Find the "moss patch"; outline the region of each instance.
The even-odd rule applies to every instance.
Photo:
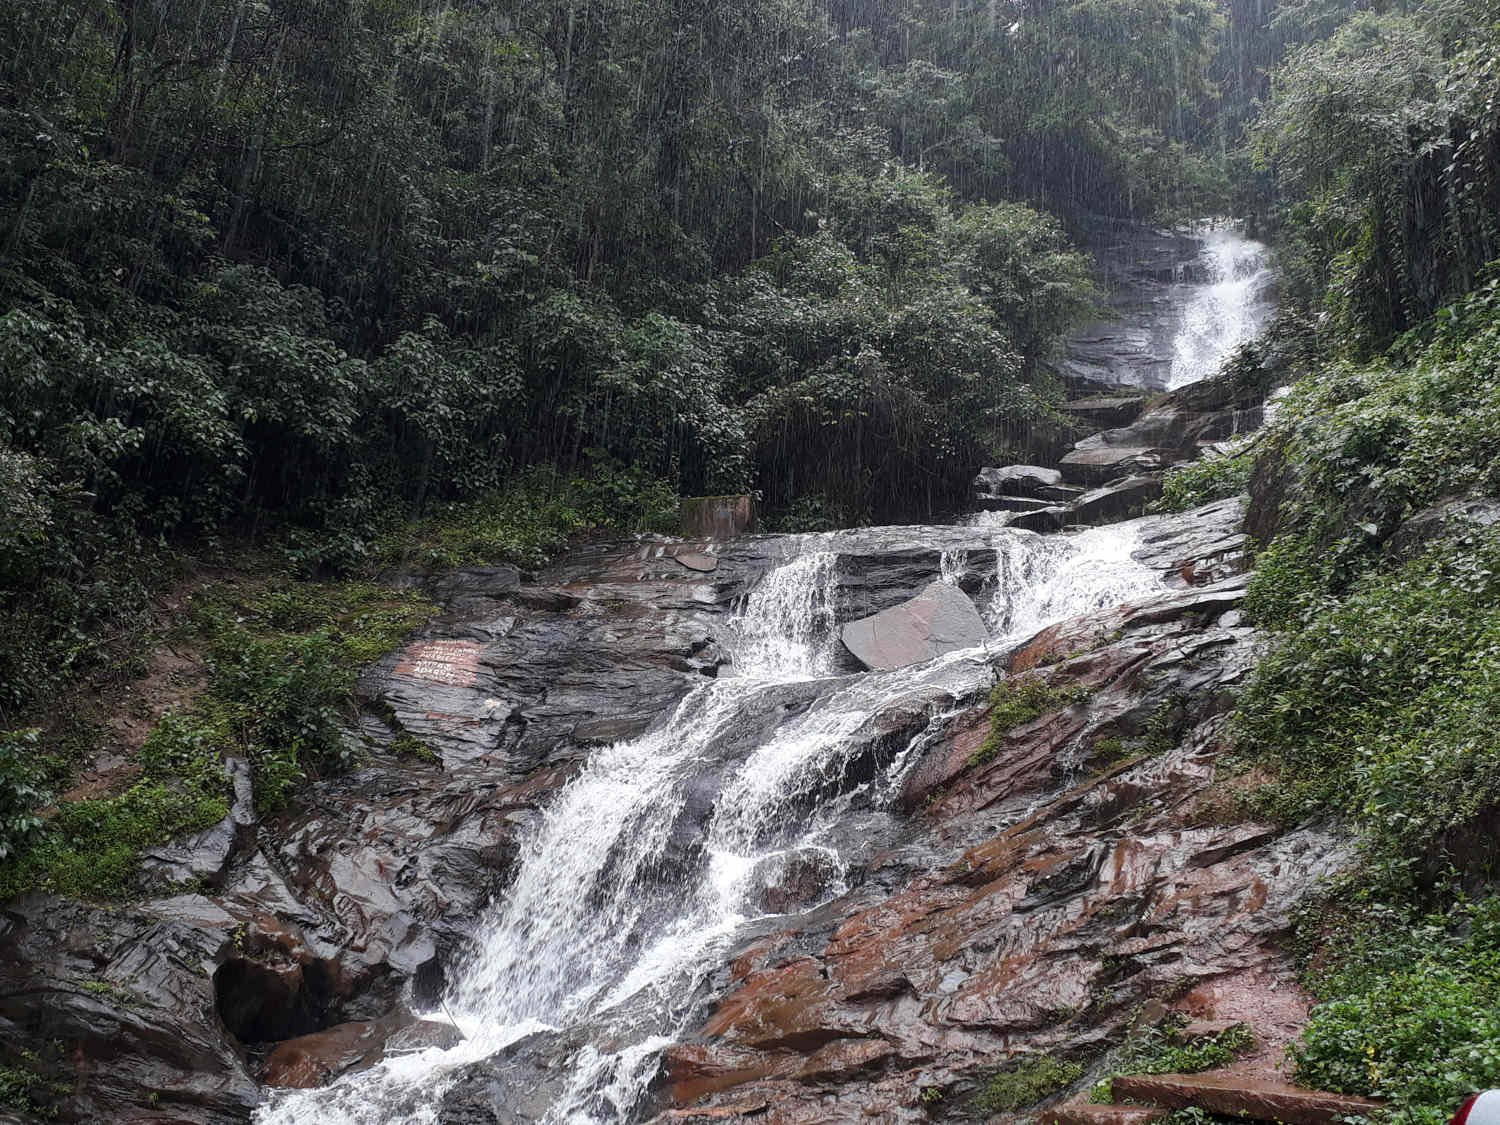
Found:
[[[1003,680],[994,686],[989,698],[990,728],[984,743],[970,756],[969,765],[976,766],[988,762],[997,755],[1006,736],[1012,729],[1086,698],[1086,692],[1075,686],[1053,686],[1038,678]]]
[[[1031,1106],[1065,1089],[1083,1075],[1084,1067],[1078,1062],[1059,1059],[1050,1055],[1031,1056],[991,1076],[975,1100],[975,1109],[986,1115],[1017,1111]]]

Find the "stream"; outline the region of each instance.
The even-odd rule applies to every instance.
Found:
[[[427,1018],[453,1023],[465,1036],[456,1046],[409,1050],[319,1089],[274,1092],[255,1118],[262,1125],[385,1125],[392,1122],[442,1123],[444,1099],[473,1065],[504,1052],[543,1053],[559,1077],[548,1090],[518,1092],[512,1119],[570,1123],[617,1122],[638,1118],[660,1070],[662,1052],[700,1027],[724,964],[755,939],[847,895],[876,853],[905,839],[902,786],[923,756],[992,686],[997,658],[1049,626],[1160,595],[1167,589],[1164,572],[1137,559],[1143,520],[1045,536],[978,519],[963,527],[875,529],[780,537],[770,542],[775,561],[741,599],[715,639],[729,659],[717,678],[703,678],[641,734],[599,747],[526,831],[514,880],[477,923],[468,953],[449,971],[446,993]],[[891,671],[851,672],[837,632],[851,618],[838,597],[848,559],[876,533],[943,547],[936,580],[967,583],[992,638],[987,643]],[[1174,283],[1175,325],[1163,383],[1174,389],[1202,378],[1260,328],[1269,274],[1262,248],[1226,230],[1212,230],[1204,238],[1195,283]],[[916,715],[892,738],[882,716]],[[977,559],[994,560],[987,574],[974,576]]]

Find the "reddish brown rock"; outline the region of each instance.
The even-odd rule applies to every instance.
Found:
[[[1194,1075],[1121,1076],[1113,1080],[1112,1089],[1115,1096],[1169,1108],[1198,1107],[1217,1114],[1297,1125],[1331,1125],[1351,1117],[1372,1117],[1384,1108],[1380,1101],[1314,1090],[1269,1080],[1206,1073]]]
[[[889,1043],[879,1039],[836,1040],[820,1048],[809,1057],[806,1063],[795,1072],[795,1077],[804,1081],[813,1082],[836,1077],[843,1078],[856,1072],[873,1068],[896,1053]]]
[[[765,1098],[751,1101],[729,1103],[708,1107],[693,1107],[668,1111],[660,1116],[662,1120],[727,1120],[761,1114],[766,1110],[769,1104]]]
[[[382,1057],[385,1040],[394,1028],[388,1020],[342,1023],[326,1030],[280,1042],[266,1058],[262,1079],[266,1086],[305,1089],[322,1085],[339,1074],[371,1066]]]
[[[1113,1105],[1099,1105],[1082,1102],[1069,1102],[1044,1111],[1039,1116],[1040,1125],[1148,1125],[1167,1116],[1168,1111],[1157,1107]]]

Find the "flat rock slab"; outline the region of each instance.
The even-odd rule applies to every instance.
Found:
[[[1097,486],[1119,477],[1135,472],[1156,470],[1162,468],[1162,459],[1154,448],[1144,445],[1125,446],[1101,443],[1090,445],[1081,443],[1061,459],[1061,470],[1068,481],[1087,486]]]
[[[718,568],[719,560],[716,556],[702,552],[687,551],[678,553],[673,556],[676,562],[688,569],[696,572],[707,573],[712,572]]]
[[[941,582],[933,582],[914,598],[874,615],[844,626],[841,635],[845,647],[868,668],[875,670],[898,668],[932,659],[943,654],[980,645],[989,639],[988,630],[972,600],[958,587]]]
[[[1114,1096],[1174,1109],[1196,1107],[1218,1114],[1298,1125],[1331,1125],[1349,1117],[1371,1117],[1384,1108],[1384,1103],[1364,1098],[1302,1088],[1273,1080],[1210,1074],[1184,1075],[1167,1074],[1146,1076],[1121,1076],[1112,1082]]]
[[[1045,1111],[1040,1116],[1041,1125],[1146,1125],[1167,1116],[1168,1110],[1156,1107],[1069,1102]]]
[[[1017,512],[1028,512],[1037,511],[1053,506],[1049,500],[1018,496],[1001,495],[999,496],[979,496],[975,502],[976,509],[981,511],[998,512],[1004,511]]]
[[[1059,531],[1066,527],[1069,508],[1059,505],[1053,505],[1035,511],[1015,514],[1010,520],[1008,526],[1043,533]]]

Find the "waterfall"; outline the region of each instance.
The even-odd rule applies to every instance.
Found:
[[[1222,226],[1207,230],[1198,264],[1207,273],[1206,283],[1194,286],[1182,308],[1180,322],[1173,344],[1168,389],[1176,389],[1212,376],[1237,347],[1259,336],[1270,309],[1268,297],[1274,277],[1266,247]]]
[[[705,983],[754,923],[785,912],[803,913],[846,892],[854,848],[872,849],[898,825],[891,808],[906,770],[942,733],[946,719],[982,694],[992,677],[993,644],[894,671],[838,674],[834,658],[840,545],[856,542],[832,533],[785,539],[791,555],[758,583],[726,630],[735,671],[692,688],[647,734],[597,750],[531,829],[514,883],[479,926],[467,959],[454,966],[441,1018],[452,1018],[467,1036],[463,1044],[391,1058],[320,1090],[280,1092],[256,1117],[264,1125],[383,1125],[394,1120],[437,1125],[440,1101],[462,1067],[535,1033],[556,1035],[567,1083],[543,1119],[551,1123],[628,1121],[657,1071],[659,1053],[701,1021]],[[974,528],[975,548],[996,550],[995,592],[985,610],[1001,644],[1021,639],[1046,625],[1160,586],[1160,577],[1130,559],[1136,538],[1127,524],[1069,536],[1045,536],[1004,528]],[[904,745],[874,753],[880,715],[897,710],[929,718]],[[939,567],[944,578],[957,582],[967,554],[948,551]],[[859,831],[838,831],[857,815]]]

